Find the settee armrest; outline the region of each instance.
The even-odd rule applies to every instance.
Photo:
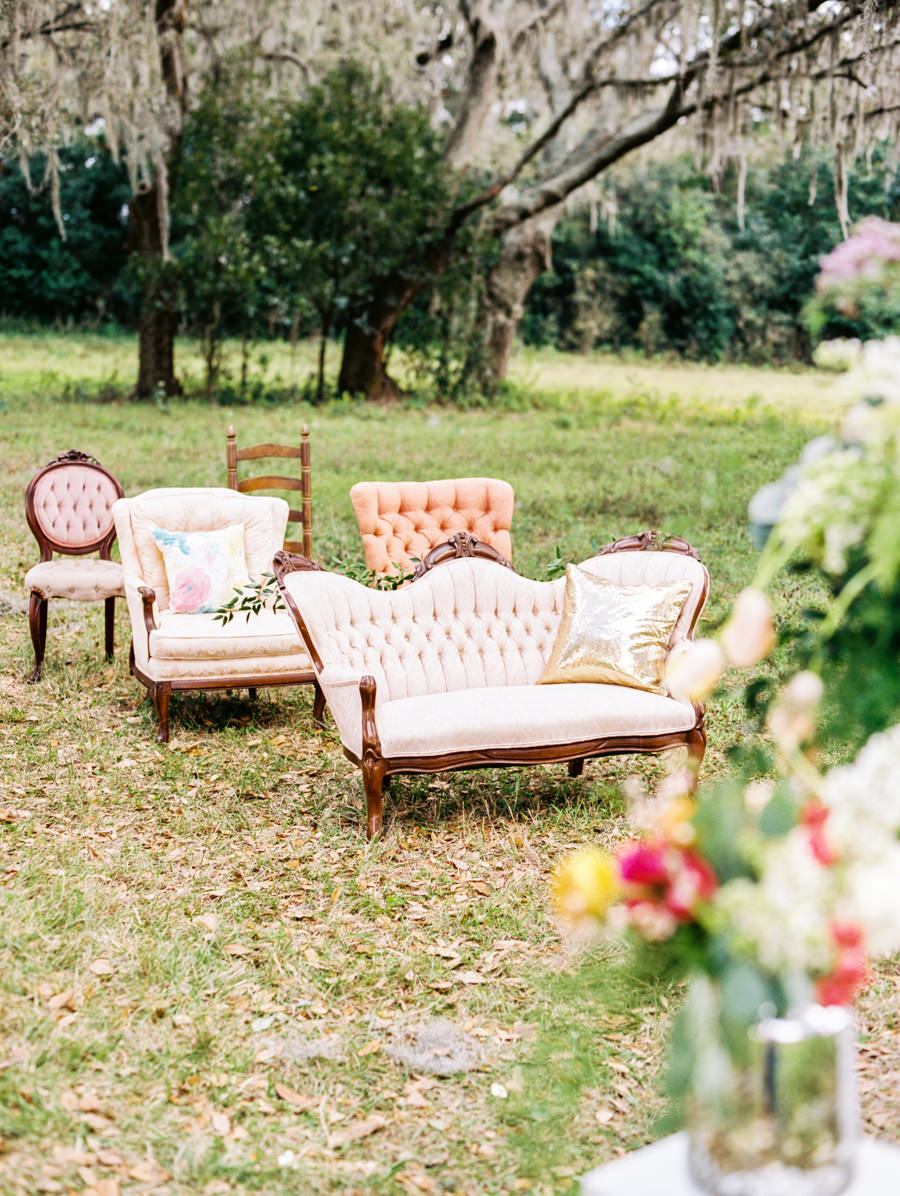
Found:
[[[363,755],[363,737],[364,705],[360,689],[367,680],[371,680],[371,716],[373,720],[377,704],[376,693],[382,678],[372,678],[372,669],[366,669],[364,674],[336,667],[326,668],[318,675],[318,680],[324,694],[344,747],[358,759]]]

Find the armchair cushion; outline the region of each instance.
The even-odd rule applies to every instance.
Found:
[[[170,609],[159,614],[159,627],[149,633],[150,656],[158,659],[192,661],[289,655],[306,654],[299,633],[287,612],[264,610],[245,619],[240,613],[224,626],[209,613],[182,613]]]
[[[244,548],[244,531],[239,523],[224,528],[203,532],[172,531],[154,526],[152,535],[163,557],[170,598],[170,610],[181,613],[213,612],[233,597],[234,590],[249,583]]]
[[[556,641],[538,684],[585,682],[617,684],[665,694],[662,678],[665,655],[675,624],[692,587],[688,579],[645,585],[620,585],[569,564],[566,570],[564,605]]]

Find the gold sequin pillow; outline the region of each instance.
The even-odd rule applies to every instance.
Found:
[[[687,580],[671,581],[648,585],[620,585],[592,574],[573,565],[567,565],[564,606],[557,637],[539,683],[594,682],[624,685],[661,694],[666,693],[662,680],[666,649],[673,629],[693,585]]]

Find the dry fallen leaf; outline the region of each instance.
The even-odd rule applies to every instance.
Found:
[[[93,1112],[97,1113],[101,1112],[101,1107],[98,1096],[92,1092],[85,1092],[78,1098],[77,1105],[78,1110],[82,1112]]]
[[[170,1177],[169,1173],[153,1161],[141,1161],[128,1167],[128,1177],[143,1183],[159,1184],[166,1182]]]
[[[298,1110],[301,1111],[315,1107],[318,1102],[316,1098],[304,1095],[277,1081],[274,1085],[274,1091],[281,1099]]]
[[[357,1053],[359,1057],[364,1057],[374,1053],[381,1049],[384,1044],[384,1040],[379,1038],[371,1041],[359,1049]]]
[[[327,1141],[327,1147],[332,1150],[337,1149],[352,1142],[360,1140],[371,1135],[384,1127],[387,1123],[387,1119],[380,1115],[374,1115],[364,1120],[352,1123],[329,1135]]]
[[[201,926],[214,933],[218,928],[218,919],[216,913],[210,912],[193,917],[194,924]]]
[[[481,984],[486,982],[485,977],[479,973],[474,971],[463,972],[457,973],[457,979],[462,983],[468,985],[474,985]]]
[[[108,1177],[97,1180],[92,1186],[83,1189],[82,1196],[120,1196],[120,1188],[118,1182],[115,1178]]]
[[[66,1007],[73,1008],[72,1004],[73,992],[70,988],[58,993],[50,998],[47,1003],[50,1010],[58,1010]]]
[[[223,945],[223,952],[233,956],[245,956],[251,954],[251,948],[244,944],[234,942]]]
[[[90,971],[95,975],[101,976],[106,975],[110,975],[114,973],[114,968],[111,962],[107,959],[102,957],[95,960],[88,965]]]
[[[211,1123],[213,1130],[218,1136],[223,1137],[227,1135],[231,1129],[231,1122],[229,1117],[226,1113],[220,1112],[214,1112],[211,1117]]]

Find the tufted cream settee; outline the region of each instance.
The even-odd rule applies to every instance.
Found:
[[[158,713],[160,742],[169,738],[169,701],[172,691],[248,687],[253,694],[255,687],[315,682],[315,675],[292,618],[286,611],[266,609],[247,618],[239,614],[224,626],[210,613],[180,613],[169,610],[169,594],[163,557],[153,537],[154,528],[183,532],[210,531],[241,523],[244,529],[244,547],[248,573],[252,581],[271,571],[273,555],[282,549],[289,505],[281,498],[244,495],[225,488],[171,488],[154,490],[115,502],[113,513],[125,575],[125,593],[132,625],[132,672],[148,688]],[[317,717],[325,706],[317,692]]]
[[[573,683],[537,685],[554,643],[561,618],[565,579],[541,583],[517,575],[498,555],[463,532],[425,558],[412,585],[391,593],[370,589],[345,577],[320,570],[303,558],[281,553],[275,560],[275,574],[288,606],[304,638],[321,687],[338,728],[345,754],[362,768],[367,805],[367,830],[370,837],[382,827],[382,782],[392,774],[439,771],[477,766],[568,761],[570,776],[580,775],[585,758],[629,752],[657,752],[684,744],[699,765],[705,751],[704,708],[677,698],[618,685]],[[580,567],[624,586],[688,579],[692,584],[667,648],[691,635],[708,593],[708,573],[685,541],[669,541],[665,550],[656,549],[652,532],[610,544]]]
[[[512,558],[510,531],[514,506],[514,490],[508,482],[492,478],[475,477],[416,482],[360,482],[351,487],[350,496],[362,537],[367,568],[380,575],[410,571],[431,549],[448,540],[451,534],[464,531],[493,547],[509,562]]]

